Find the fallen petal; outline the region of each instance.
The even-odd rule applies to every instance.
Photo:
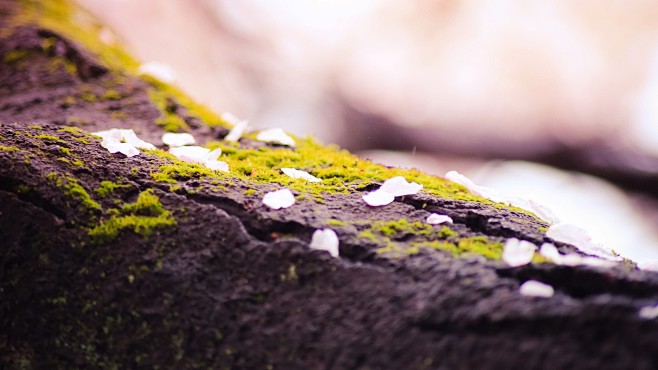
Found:
[[[640,318],[647,319],[654,319],[658,317],[658,305],[654,306],[645,306],[640,309],[639,314],[638,312]]]
[[[511,238],[506,241],[502,255],[502,260],[510,266],[515,267],[521,266],[530,263],[534,255],[534,253],[537,248],[533,243],[515,238]]]
[[[205,156],[205,160],[208,161],[217,161],[220,156],[222,152],[221,148],[218,148],[211,151]]]
[[[170,83],[175,81],[176,78],[173,69],[169,66],[163,63],[157,62],[148,62],[141,65],[138,70],[138,74],[143,75],[150,75],[164,82]]]
[[[589,234],[583,229],[574,225],[566,223],[557,223],[549,227],[545,235],[556,241],[573,245],[581,251],[587,254],[592,255],[612,261],[622,261],[621,257],[615,255],[608,249],[594,242]]]
[[[229,167],[228,163],[221,161],[213,160],[209,160],[211,161],[207,161],[204,163],[206,167],[212,170],[220,171],[225,172],[229,172]]]
[[[551,286],[538,281],[532,280],[528,280],[521,285],[519,291],[521,295],[526,296],[538,297],[549,298],[554,295],[554,288]]]
[[[234,126],[229,133],[224,139],[224,140],[232,142],[238,142],[239,140],[242,136],[247,127],[249,122],[247,121],[239,121],[238,123],[234,125]],[[224,116],[221,117],[224,118]],[[293,144],[294,146],[294,141]]]
[[[262,200],[264,204],[273,209],[287,208],[291,206],[295,203],[295,199],[293,193],[288,189],[282,189],[275,191],[266,193]]]
[[[370,206],[376,207],[377,206],[382,206],[387,205],[393,202],[395,197],[390,193],[377,190],[367,194],[362,197],[365,202]]]
[[[465,187],[473,194],[479,196],[489,199],[495,202],[506,202],[506,198],[502,196],[495,190],[491,188],[477,185],[472,181],[465,176],[460,173],[456,171],[450,171],[444,176],[449,180]]]
[[[313,233],[312,240],[310,244],[311,249],[328,251],[332,257],[339,257],[339,240],[334,230],[330,229],[318,229]]]
[[[435,225],[444,223],[448,223],[452,224],[453,222],[452,218],[446,215],[442,215],[434,213],[432,213],[427,217],[426,222],[429,224]]]
[[[397,176],[390,179],[386,180],[382,186],[377,190],[380,191],[386,192],[394,196],[398,196],[413,195],[418,193],[423,187],[422,185],[414,182],[410,183],[402,176]]]
[[[106,145],[106,149],[111,153],[115,153],[120,152],[128,157],[132,157],[140,154],[141,152],[131,144],[119,142],[108,142]]]
[[[295,142],[293,138],[286,134],[282,129],[278,128],[272,128],[274,129],[269,129],[259,132],[256,139],[259,141],[279,144],[288,146],[293,147],[295,146]]]
[[[180,147],[170,148],[169,152],[175,156],[180,160],[190,163],[204,164],[210,151],[209,149],[198,146],[184,146]]]
[[[313,182],[321,182],[321,179],[318,178],[312,175],[305,171],[299,170],[292,168],[281,168],[281,171],[286,175],[292,178],[301,179],[308,180],[306,181]]]
[[[162,137],[162,142],[170,147],[176,147],[194,144],[196,143],[194,136],[188,133],[165,133]]]

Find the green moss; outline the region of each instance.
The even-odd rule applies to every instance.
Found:
[[[69,156],[71,155],[71,149],[64,147],[59,147],[58,150],[62,155]]]
[[[80,98],[85,101],[90,102],[96,102],[97,100],[97,98],[95,94],[87,91],[88,92],[85,92],[81,93]]]
[[[31,135],[34,139],[61,144],[62,144],[66,145],[67,143],[63,140],[57,137],[52,135],[41,134],[39,135]]]
[[[256,194],[256,190],[254,189],[247,189],[249,190],[245,190],[244,193],[245,196],[252,196]]]
[[[50,0],[46,1],[36,0],[20,0],[22,9],[11,21],[13,27],[29,24],[36,24],[46,29],[51,29],[64,36],[81,44],[92,53],[98,55],[103,64],[116,72],[121,72],[125,71],[134,73],[140,65],[122,49],[117,45],[111,45],[101,42],[99,34],[103,28],[91,15],[77,6],[72,6],[67,0]]]
[[[168,210],[164,209],[160,202],[158,197],[154,195],[152,189],[150,189],[140,193],[136,202],[122,207],[119,212],[90,230],[89,233],[94,243],[106,243],[116,239],[120,232],[125,230],[129,230],[144,237],[149,237],[158,229],[166,228],[176,225],[176,221]]]
[[[15,63],[25,59],[28,55],[28,51],[23,49],[18,49],[14,50],[11,50],[2,55],[2,59],[4,63]]]
[[[122,98],[122,96],[118,91],[111,89],[109,90],[108,90],[101,96],[102,100],[118,100]]]
[[[66,196],[69,200],[66,203],[68,207],[77,206],[80,212],[93,212],[102,210],[100,204],[93,200],[84,188],[78,182],[75,178],[70,175],[61,176],[56,173],[52,172],[46,175],[46,178],[54,185],[63,189]],[[65,161],[68,161],[64,158],[59,158]]]
[[[191,99],[179,89],[174,86],[162,82],[151,76],[146,75],[141,77],[155,88],[151,92],[151,99],[161,111],[166,120],[170,120],[172,124],[180,124],[180,128],[184,128],[189,127],[180,116],[176,106],[179,105],[184,108],[189,116],[197,118],[206,124],[212,126],[217,126],[228,127],[231,125],[222,120],[219,116],[204,106],[195,102]]]
[[[371,241],[377,242],[380,239],[370,230],[364,230],[357,235],[357,237],[367,239]]]
[[[130,188],[130,185],[126,185],[119,182],[102,181],[99,187],[95,189],[95,193],[102,198],[106,198],[116,190],[123,188]]]
[[[161,113],[161,117],[158,118],[156,122],[164,131],[172,132],[176,132],[189,130],[189,127],[183,118],[177,114],[177,106],[174,102],[174,98],[162,90],[156,89],[150,91],[150,96],[153,103],[157,106]]]
[[[330,226],[334,226],[338,227],[340,226],[344,226],[346,225],[345,222],[338,220],[334,219],[331,219],[327,220],[327,225]]]
[[[72,177],[66,177],[67,181],[65,185],[65,194],[71,198],[77,200],[84,207],[88,209],[92,209],[101,210],[101,206],[91,198],[84,188]]]
[[[383,222],[379,221],[373,223],[372,230],[389,237],[395,236],[399,233],[428,236],[432,233],[433,229],[431,225],[422,223],[417,221],[409,223],[406,219],[398,219],[400,220],[388,221]]]
[[[6,152],[10,152],[19,151],[19,148],[14,146],[6,146],[0,145],[0,151]]]
[[[43,130],[43,126],[39,125],[31,125],[29,126],[28,127],[28,128],[38,130]]]

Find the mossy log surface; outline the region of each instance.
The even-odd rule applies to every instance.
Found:
[[[529,214],[480,199],[454,184],[413,171],[393,169],[368,163],[340,150],[302,139],[294,149],[257,143],[249,134],[234,147],[222,142],[228,127],[160,82],[135,76],[128,61],[123,70],[61,27],[72,19],[38,21],[39,11],[52,6],[79,21],[79,11],[60,1],[44,2],[0,0],[0,367],[4,369],[85,368],[385,369],[530,368],[653,369],[658,361],[658,322],[639,318],[639,309],[658,301],[658,276],[623,263],[611,268],[557,266],[538,257],[529,265],[512,269],[499,260],[503,241],[511,237],[543,243],[547,225]],[[180,162],[158,149],[130,158],[109,154],[89,132],[112,127],[132,128],[143,138],[159,145],[163,129],[171,129],[172,122],[209,145],[222,146],[232,170],[227,174]],[[369,208],[360,197],[394,174],[422,183],[426,189],[381,208]],[[333,227],[340,239],[340,258],[308,248],[314,229]],[[295,190],[295,206],[274,211],[261,204],[263,193],[286,186]],[[324,179],[322,185],[312,186],[280,176],[279,167],[295,163]],[[532,278],[555,286],[556,296],[546,299],[520,296],[519,285]],[[429,226],[423,221],[432,212],[451,215],[455,225]],[[557,244],[562,252],[577,252],[573,246]]]

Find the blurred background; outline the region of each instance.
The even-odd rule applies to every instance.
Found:
[[[582,226],[603,244],[636,261],[658,258],[658,2],[646,0],[548,1],[528,0],[240,0],[77,0],[110,28],[103,34],[106,42],[121,42],[142,62],[160,62],[170,67],[176,84],[196,99],[219,112],[229,111],[251,122],[252,128],[279,127],[299,135],[313,135],[385,164],[419,168],[439,176],[454,168],[480,184],[493,187],[501,192],[529,197],[551,208],[562,220]]]

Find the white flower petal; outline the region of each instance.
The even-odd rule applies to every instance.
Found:
[[[308,180],[306,181],[313,182],[321,182],[321,179],[318,178],[308,173],[308,172],[292,168],[281,168],[281,171],[286,175],[292,178],[301,179]]]
[[[220,156],[222,152],[221,148],[217,148],[209,152],[205,157],[205,161],[217,161]]]
[[[243,120],[241,120],[232,113],[230,112],[223,112],[221,115],[221,119],[226,122],[234,126],[241,122]]]
[[[205,166],[210,169],[213,170],[225,172],[229,172],[229,167],[228,163],[221,161],[213,160],[209,160],[204,163]]]
[[[262,200],[264,204],[271,208],[276,209],[287,208],[291,206],[295,203],[295,199],[293,193],[288,189],[283,189],[275,191],[266,193]]]
[[[550,208],[540,204],[532,199],[528,200],[530,207],[530,211],[540,218],[546,221],[551,224],[561,223],[561,221]]]
[[[328,251],[332,257],[339,257],[339,240],[334,230],[326,228],[328,229],[318,229],[314,232],[310,246],[311,249]]]
[[[643,318],[644,319],[654,319],[658,317],[658,305],[654,306],[646,306],[642,307],[639,311],[639,317]]]
[[[394,196],[398,196],[413,195],[418,193],[423,187],[422,185],[414,182],[410,183],[402,176],[397,176],[390,179],[386,180],[382,186],[377,190],[380,191],[386,192]]]
[[[376,207],[377,206],[382,206],[387,205],[393,202],[395,197],[390,193],[377,190],[377,191],[370,192],[362,197],[365,202],[370,206]]]
[[[172,68],[164,63],[156,62],[148,62],[141,65],[138,70],[138,74],[143,75],[150,75],[162,81],[168,83],[173,83],[176,79],[175,74]]]
[[[502,255],[502,258],[504,262],[513,267],[521,266],[530,263],[534,255],[534,253],[537,248],[533,243],[515,238],[511,238],[506,241]]]
[[[434,213],[432,213],[427,217],[426,222],[429,224],[435,225],[444,223],[448,223],[452,224],[453,222],[452,218],[446,215],[442,215]]]
[[[521,285],[519,291],[521,295],[526,296],[538,297],[549,298],[554,295],[554,288],[551,286],[538,281],[532,280],[528,280]]]
[[[101,146],[107,149],[112,153],[120,152],[129,157],[131,157],[139,154],[141,152],[136,148],[149,149],[155,149],[155,146],[138,138],[132,129],[112,129],[101,131],[91,133],[102,138]]]
[[[295,142],[293,138],[286,134],[282,129],[278,128],[272,128],[274,129],[269,129],[259,132],[256,139],[263,142],[275,143],[288,146],[293,147],[295,146]]]
[[[175,156],[180,160],[190,163],[195,163],[202,164],[206,162],[208,154],[211,153],[209,149],[198,146],[183,146],[181,147],[170,148],[169,152]]]
[[[232,142],[238,142],[244,133],[247,127],[249,122],[245,120],[246,121],[239,121],[238,123],[234,124],[234,126],[229,133],[224,139],[224,140]],[[224,118],[224,116],[221,117]],[[294,146],[294,141],[293,144]]]
[[[176,147],[194,144],[196,143],[194,136],[188,133],[164,133],[162,137],[162,142],[170,147]]]
[[[573,245],[581,251],[587,254],[592,255],[612,261],[618,261],[622,260],[620,256],[616,256],[609,250],[594,242],[589,234],[583,229],[571,224],[565,223],[559,223],[550,226],[546,233],[548,237],[556,241]]]
[[[106,149],[111,153],[115,153],[120,152],[128,157],[132,157],[140,154],[141,152],[131,144],[119,142],[108,142],[106,145]]]
[[[154,145],[143,140],[139,139],[132,129],[128,129],[126,130],[120,130],[123,137],[123,141],[127,143],[131,144],[137,148],[144,149],[157,149]]]
[[[616,262],[594,257],[584,257],[575,253],[562,255],[552,243],[543,243],[539,251],[540,255],[550,260],[554,263],[559,265],[572,266],[585,265],[599,267],[609,267],[615,265]]]
[[[501,196],[497,191],[491,188],[486,187],[477,185],[472,181],[465,176],[456,171],[450,171],[444,176],[449,180],[453,182],[457,183],[467,188],[472,194],[479,196],[489,199],[495,202],[506,202],[505,197]]]

